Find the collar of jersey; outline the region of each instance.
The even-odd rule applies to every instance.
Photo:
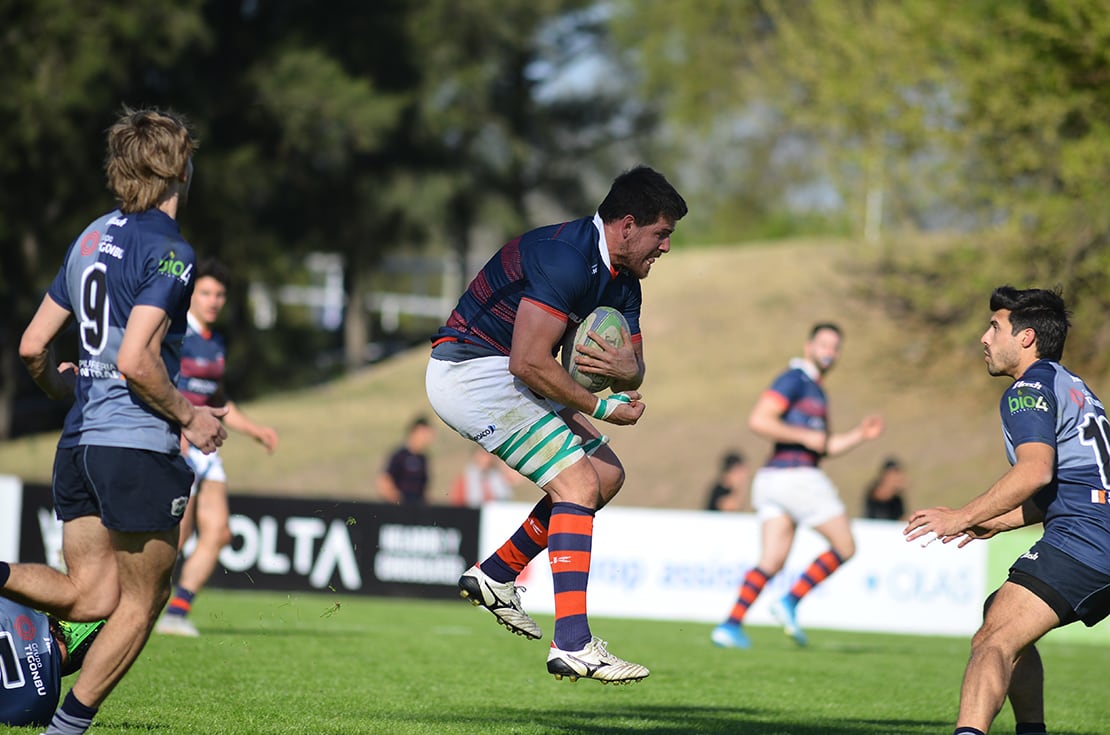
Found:
[[[593,220],[594,225],[599,234],[599,252],[604,263],[609,270],[610,274],[614,278],[618,275],[617,271],[612,267],[609,251],[604,229],[604,226],[599,213],[595,213]]]
[[[187,312],[187,322],[190,328],[205,339],[211,339],[211,330],[204,328],[191,312]]]
[[[802,358],[794,358],[789,361],[789,367],[802,370],[809,378],[815,382],[820,382],[821,375],[817,368],[810,362]]]

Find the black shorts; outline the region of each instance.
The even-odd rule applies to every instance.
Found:
[[[52,482],[56,516],[63,521],[88,516],[98,516],[106,528],[123,532],[153,532],[170,530],[178,526],[185,510],[194,474],[182,457],[141,449],[100,446],[78,446],[57,449]]]
[[[1062,626],[1080,619],[1086,626],[1092,627],[1110,614],[1110,576],[1088,566],[1069,555],[1042,541],[1038,541],[1024,554],[1016,560],[1009,570],[1009,581],[1026,588],[1049,605],[1060,618]]]

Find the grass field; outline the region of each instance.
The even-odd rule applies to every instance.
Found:
[[[212,590],[199,597],[194,616],[204,635],[198,639],[154,637],[137,663],[102,709],[91,732],[118,735],[201,733],[208,735],[355,734],[408,735],[595,735],[625,733],[660,735],[881,735],[951,732],[968,645],[965,639],[810,631],[811,646],[798,650],[777,628],[751,628],[752,651],[719,650],[708,642],[709,624],[593,619],[594,633],[608,639],[615,654],[650,666],[653,675],[638,684],[619,687],[585,680],[557,682],[545,672],[546,640],[530,642],[502,630],[487,613],[460,601],[415,601],[266,593],[234,593]],[[1105,649],[1047,642],[1042,649],[1048,675],[1047,698],[1050,731],[1057,735],[1106,734]],[[1007,708],[997,720],[993,733],[1013,733],[1013,720]],[[551,618],[536,616],[549,637]],[[0,728],[0,733],[31,733],[39,730]]]

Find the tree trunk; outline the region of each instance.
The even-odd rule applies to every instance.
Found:
[[[363,366],[366,361],[367,346],[370,342],[371,334],[369,313],[367,307],[367,299],[369,292],[367,276],[361,272],[361,264],[354,258],[349,259],[345,276],[347,283],[347,296],[343,328],[344,362],[347,371],[353,371]]]

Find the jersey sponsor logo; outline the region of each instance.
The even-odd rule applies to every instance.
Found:
[[[79,375],[83,377],[97,379],[119,379],[123,377],[114,363],[108,363],[90,359],[80,359],[78,365]]]
[[[20,615],[16,618],[14,626],[17,634],[22,640],[27,641],[32,640],[36,634],[36,627],[31,619],[25,615]]]
[[[105,234],[100,239],[98,246],[98,252],[106,254],[119,260],[122,260],[125,250],[118,246],[113,244],[114,239],[111,234]]]
[[[1039,382],[1028,382],[1020,380],[1014,383],[1013,387],[1017,389],[1024,388],[1030,388],[1038,390],[1042,390],[1042,384]]]
[[[488,425],[485,429],[474,436],[470,437],[473,441],[478,441],[484,438],[491,436],[496,430],[495,425]]]
[[[1028,559],[1032,561],[1036,561],[1039,557],[1039,552],[1032,552],[1028,551],[1023,553],[1020,558],[1024,559]]]
[[[159,263],[158,273],[165,276],[169,276],[177,278],[187,285],[190,281],[193,264],[187,264],[183,261],[179,260],[175,251],[170,250],[166,255],[162,257]]]
[[[92,254],[95,250],[99,239],[99,232],[94,230],[87,233],[82,240],[80,248],[80,252],[81,256],[86,257]]]
[[[188,392],[204,396],[210,396],[214,394],[218,388],[219,384],[217,381],[201,379],[203,378],[190,377],[188,378],[184,389]]]
[[[1035,396],[1019,394],[1008,398],[1009,411],[1011,415],[1029,410],[1036,410],[1045,412],[1049,411],[1048,405],[1043,396]]]
[[[128,220],[127,217],[114,217],[109,219],[106,226],[110,227],[114,226],[121,227],[125,226]]]
[[[172,516],[176,518],[182,517],[186,509],[188,501],[188,496],[184,496],[173,499],[170,510]]]

